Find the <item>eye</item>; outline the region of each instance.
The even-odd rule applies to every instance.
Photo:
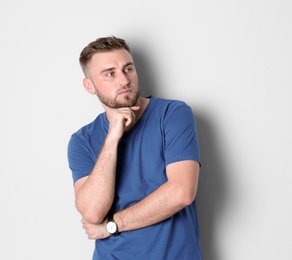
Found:
[[[109,72],[104,75],[107,77],[113,77],[114,76],[114,72]]]
[[[125,68],[124,72],[127,73],[133,71],[133,67],[131,66],[126,68]]]

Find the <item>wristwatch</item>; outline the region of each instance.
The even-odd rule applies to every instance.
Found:
[[[111,234],[112,235],[117,235],[118,233],[118,227],[116,223],[114,222],[113,217],[109,217],[111,218],[108,218],[108,223],[107,221],[106,228],[107,232]]]

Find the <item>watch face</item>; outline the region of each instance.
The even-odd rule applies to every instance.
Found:
[[[106,226],[107,231],[111,234],[114,234],[117,230],[117,225],[113,222],[108,222]]]

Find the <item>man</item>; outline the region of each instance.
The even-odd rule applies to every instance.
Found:
[[[123,39],[112,37],[105,37],[96,40],[84,48],[80,56],[80,63],[85,76],[82,84],[90,94],[97,95],[105,110],[95,120],[72,135],[68,147],[69,164],[73,176],[77,210],[81,213],[83,226],[89,239],[95,239],[95,247],[93,259],[119,259],[123,260],[140,259],[170,260],[175,259],[201,259],[201,252],[195,200],[198,182],[200,163],[199,149],[195,121],[191,108],[181,101],[167,100],[154,97],[145,98],[139,96],[138,78],[130,48]]]

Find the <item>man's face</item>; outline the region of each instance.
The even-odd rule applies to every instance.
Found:
[[[92,94],[96,94],[104,105],[112,108],[129,107],[135,105],[139,96],[138,77],[135,68],[132,57],[126,49],[120,49],[107,52],[94,54],[88,66],[88,78],[84,80],[84,85],[88,92]],[[86,84],[91,84],[91,91],[87,88]]]

